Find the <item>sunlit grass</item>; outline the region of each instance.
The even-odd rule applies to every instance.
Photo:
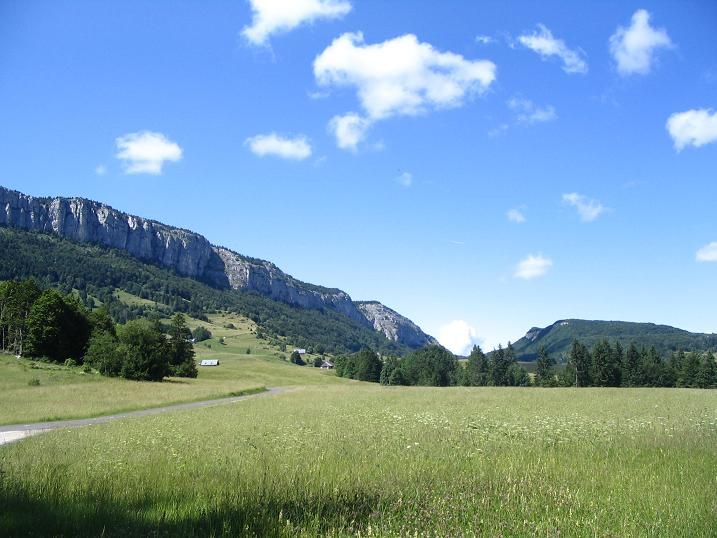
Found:
[[[715,536],[717,527],[717,392],[673,389],[471,389],[387,388],[354,383],[301,388],[287,394],[229,405],[43,435],[0,449],[2,477],[0,504],[8,507],[0,517],[0,533],[36,532],[75,535],[132,535],[158,532],[170,535],[297,535],[466,536]]]
[[[285,354],[272,347],[264,340],[257,340],[252,322],[237,316],[217,315],[212,317],[210,323],[192,321],[193,327],[200,323],[213,332],[213,339],[195,346],[198,361],[204,358],[220,359],[220,367],[200,367],[198,379],[172,378],[161,383],[139,382],[101,376],[95,373],[85,373],[79,368],[68,368],[0,354],[0,424],[9,424],[86,417],[182,402],[216,398],[249,389],[259,387],[335,383],[346,382],[331,373],[308,367],[299,367],[284,361]],[[237,329],[223,328],[231,322]],[[31,385],[34,379],[40,384]]]

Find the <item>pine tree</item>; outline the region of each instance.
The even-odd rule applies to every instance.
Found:
[[[540,386],[554,386],[556,382],[554,369],[555,361],[553,358],[548,355],[545,346],[541,346],[538,353],[538,357],[536,365],[536,384]]]
[[[487,386],[489,379],[489,369],[488,360],[479,346],[474,346],[468,358],[467,364],[463,373],[464,385],[469,386]]]
[[[634,342],[629,344],[629,346],[625,356],[623,367],[622,381],[624,386],[633,387],[642,385],[640,377],[641,361],[639,352]]]
[[[169,360],[171,374],[180,377],[187,377],[196,378],[198,374],[196,363],[194,359],[195,354],[191,340],[192,338],[191,332],[186,323],[185,315],[178,313],[171,320],[169,332],[170,339],[169,346],[170,355]]]
[[[589,351],[586,346],[575,340],[572,346],[569,358],[569,362],[575,372],[575,386],[580,387],[590,386],[592,382],[592,358]]]
[[[614,351],[607,340],[602,340],[595,345],[592,352],[593,362],[593,381],[594,385],[604,387],[613,386],[617,386],[619,378],[618,374],[616,374],[617,368],[614,362]]]
[[[697,386],[708,389],[711,388],[717,388],[717,366],[715,363],[715,358],[711,352],[704,353],[704,357],[697,376]]]
[[[681,386],[686,387],[697,387],[698,383],[698,376],[701,364],[700,355],[696,352],[691,352],[686,354],[679,380]]]

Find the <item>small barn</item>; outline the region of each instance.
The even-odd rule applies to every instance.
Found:
[[[294,348],[296,349],[292,350],[300,355],[302,355],[306,354],[306,349],[300,348]]]
[[[219,360],[215,359],[210,359],[212,360],[201,360],[200,365],[201,366],[219,366]]]
[[[323,369],[332,369],[334,368],[334,364],[332,362],[324,360],[321,365],[320,368]]]

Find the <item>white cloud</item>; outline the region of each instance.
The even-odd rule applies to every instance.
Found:
[[[666,127],[674,142],[675,147],[679,152],[686,146],[691,145],[697,147],[717,141],[717,112],[714,112],[710,109],[695,109],[673,114],[667,120]]]
[[[492,43],[496,40],[490,36],[484,35],[477,35],[475,39],[477,43],[484,45],[487,45]]]
[[[633,14],[631,24],[628,28],[619,26],[609,40],[610,51],[617,65],[618,72],[622,75],[640,74],[644,75],[650,72],[656,50],[663,48],[672,48],[672,42],[665,29],[655,29],[649,25],[650,14],[645,9],[640,9]]]
[[[139,174],[143,173],[155,175],[161,174],[164,162],[176,162],[182,159],[182,150],[179,145],[167,138],[163,134],[147,131],[130,133],[116,139],[117,152],[116,157],[122,161],[126,174]]]
[[[512,98],[507,103],[509,108],[516,113],[517,122],[530,125],[538,123],[553,121],[558,117],[553,106],[549,105],[544,107],[540,107],[536,105],[531,101],[527,99],[517,98]]]
[[[335,19],[343,17],[353,8],[348,0],[249,0],[253,15],[251,25],[243,28],[242,35],[251,43],[255,45],[265,45],[270,35],[289,31],[305,23],[310,23],[320,19]]]
[[[411,187],[413,183],[413,175],[409,172],[402,172],[396,179],[398,183],[402,186],[406,188]]]
[[[537,255],[529,255],[517,264],[513,277],[528,280],[544,276],[552,266],[553,264],[552,260],[539,254]]]
[[[106,166],[102,165],[97,165],[95,168],[95,174],[99,176],[103,176],[106,175],[107,171],[107,170]]]
[[[365,137],[366,132],[370,126],[370,121],[355,113],[349,113],[342,116],[334,116],[330,121],[328,127],[330,132],[335,136],[338,146],[342,149],[349,149],[355,151],[358,145]]]
[[[258,135],[248,138],[245,142],[254,154],[261,157],[268,156],[273,156],[285,159],[303,160],[311,156],[312,150],[309,141],[303,136],[292,138],[283,137],[274,133],[269,134]]]
[[[717,262],[717,242],[711,242],[698,250],[696,254],[696,260],[699,262]]]
[[[476,330],[464,320],[454,320],[439,328],[438,334],[438,341],[453,353],[457,355],[465,355],[469,354],[473,346],[479,343],[479,341]]]
[[[460,106],[471,96],[485,91],[495,79],[496,65],[486,60],[468,60],[459,54],[438,51],[429,44],[419,42],[415,35],[408,34],[376,44],[365,44],[362,33],[346,33],[335,39],[314,61],[314,74],[318,85],[327,88],[332,86],[354,88],[364,113],[363,116],[353,112],[331,119],[330,129],[335,133],[340,147],[354,149],[369,127],[376,121],[399,115],[415,115],[433,110]]]
[[[506,216],[509,221],[519,224],[526,222],[526,218],[523,212],[520,209],[514,208],[507,211]]]
[[[591,199],[583,195],[576,193],[568,193],[562,195],[562,200],[576,209],[582,221],[587,222],[591,222],[595,220],[607,210],[599,201]]]
[[[588,66],[584,58],[584,52],[568,48],[564,41],[554,37],[551,31],[545,25],[539,24],[536,32],[529,34],[519,36],[518,40],[521,44],[539,54],[541,58],[546,59],[552,56],[558,56],[562,61],[564,71],[569,74],[578,73],[584,74],[588,72]]]

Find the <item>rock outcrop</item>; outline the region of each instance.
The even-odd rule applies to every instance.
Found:
[[[0,187],[0,225],[31,231],[50,233],[78,242],[88,242],[124,251],[139,259],[172,269],[181,275],[197,279],[219,288],[253,291],[277,300],[303,308],[334,310],[356,321],[375,328],[392,340],[414,348],[435,341],[410,321],[377,302],[354,303],[348,293],[302,282],[283,272],[273,263],[244,256],[223,247],[213,246],[203,235],[124,213],[104,204],[81,198],[50,198],[34,197]]]
[[[382,333],[390,340],[400,342],[410,347],[416,348],[434,344],[438,344],[435,338],[424,333],[415,323],[379,302],[373,301],[366,301],[355,303],[364,316],[372,325],[374,329]]]

